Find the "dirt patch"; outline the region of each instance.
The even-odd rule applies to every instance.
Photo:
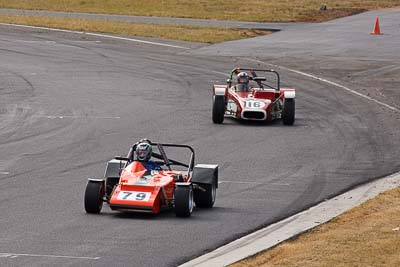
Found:
[[[337,18],[349,16],[361,13],[367,11],[367,9],[357,8],[330,8],[326,7],[326,9],[312,10],[303,11],[299,13],[296,17],[294,21],[309,22],[322,22],[330,20]]]

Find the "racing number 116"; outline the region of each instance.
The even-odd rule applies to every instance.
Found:
[[[245,103],[245,107],[248,108],[261,108],[263,106],[261,102],[257,101],[246,101]]]

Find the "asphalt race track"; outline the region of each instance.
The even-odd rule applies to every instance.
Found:
[[[214,125],[211,120],[211,87],[213,83],[224,83],[228,71],[236,66],[262,66],[242,58],[196,55],[188,50],[71,34],[0,26],[0,209],[1,213],[0,266],[66,266],[175,266],[259,228],[297,212],[359,184],[395,171],[399,169],[397,146],[400,142],[398,136],[398,118],[396,114],[377,104],[318,81],[284,70],[280,70],[283,86],[297,88],[296,121],[292,128],[278,123],[264,125],[227,120],[223,125]],[[176,218],[172,211],[157,216],[112,212],[106,205],[100,215],[89,215],[84,212],[83,199],[87,178],[103,176],[106,161],[117,155],[125,155],[131,144],[144,136],[154,141],[191,144],[197,151],[197,163],[214,163],[220,166],[220,181],[215,208],[208,210],[196,209],[190,219]]]

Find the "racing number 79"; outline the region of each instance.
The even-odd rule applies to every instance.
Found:
[[[124,199],[124,200],[128,198],[132,193],[133,192],[123,192],[123,194],[125,194],[122,199]]]
[[[146,197],[146,193],[136,193],[135,197],[134,195],[135,199],[136,200],[144,200]],[[129,198],[129,196],[130,196],[134,193],[130,192],[123,192],[124,196],[121,198],[125,200]]]
[[[146,194],[144,193],[137,193],[135,198],[137,199],[135,200],[144,200],[146,196]]]

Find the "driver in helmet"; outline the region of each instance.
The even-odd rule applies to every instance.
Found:
[[[249,82],[250,78],[248,74],[245,72],[240,72],[237,76],[237,80],[236,91],[245,92],[247,92],[249,89]]]
[[[156,163],[152,160],[150,160],[150,159],[152,155],[152,146],[147,142],[141,142],[137,144],[135,152],[136,152],[137,160],[142,163],[144,167],[148,170],[162,170],[161,166]]]

